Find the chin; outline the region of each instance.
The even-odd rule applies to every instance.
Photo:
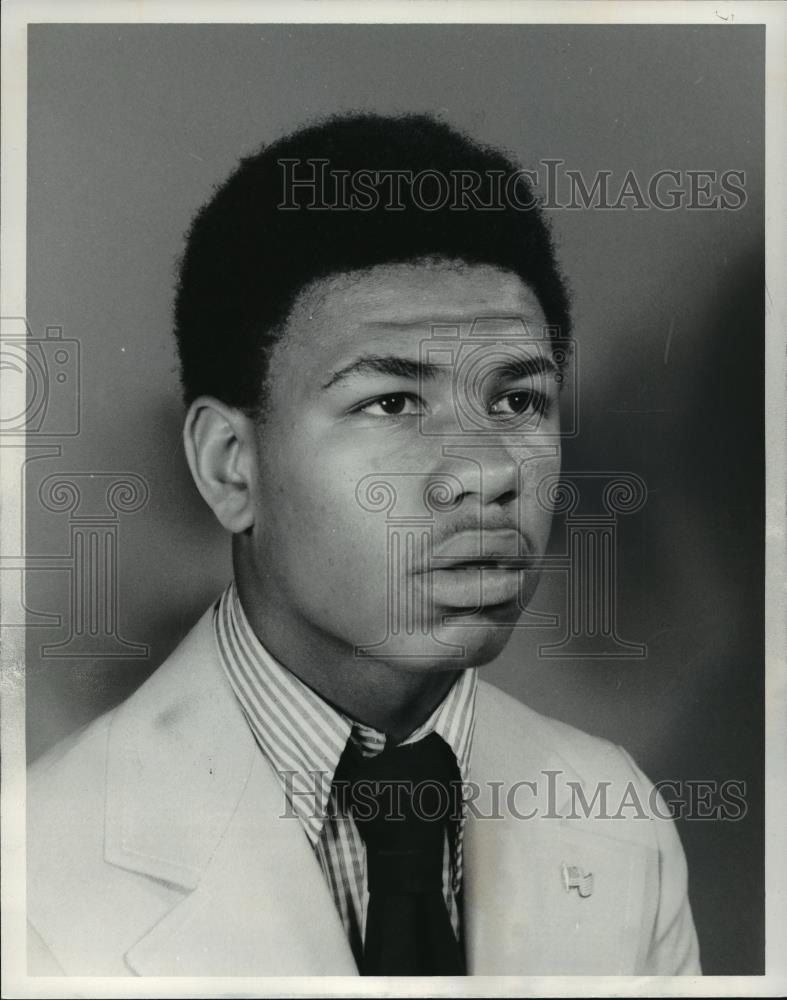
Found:
[[[436,672],[457,671],[486,664],[495,658],[506,646],[519,613],[518,607],[500,606],[471,612],[452,609],[443,611],[443,619],[424,631],[419,629],[416,634],[391,637],[384,643],[356,647],[356,655],[362,658],[371,657],[386,661],[398,669],[410,672]]]
[[[482,666],[496,658],[506,646],[511,636],[516,618],[509,615],[497,617],[487,613],[470,616],[453,618],[439,630],[442,640],[463,646],[464,654],[462,658],[464,667],[475,667]]]

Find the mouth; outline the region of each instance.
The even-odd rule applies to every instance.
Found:
[[[533,561],[529,556],[519,555],[503,555],[499,556],[485,556],[462,558],[463,557],[433,556],[428,571],[432,572],[439,571],[482,570],[524,570],[532,568]]]
[[[429,571],[444,570],[448,571],[477,570],[523,570],[533,567],[533,551],[531,542],[525,535],[512,528],[468,530],[457,534],[435,547],[423,569]]]
[[[419,585],[433,603],[445,608],[458,609],[486,608],[513,603],[518,598],[522,573],[528,568],[521,557],[505,558],[486,558],[455,560],[434,560],[434,566],[418,576]],[[439,565],[442,561],[449,565]]]
[[[518,531],[507,527],[493,530],[469,530],[454,535],[446,542],[437,546],[415,577],[419,589],[433,605],[458,611],[490,608],[502,605],[511,605],[518,600],[524,571],[534,569],[535,561],[529,540]]]

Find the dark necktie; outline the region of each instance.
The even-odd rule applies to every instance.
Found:
[[[361,974],[366,975],[465,975],[464,960],[449,918],[442,889],[445,829],[452,835],[461,810],[461,779],[453,751],[435,732],[413,744],[385,749],[376,756],[364,758],[350,740],[335,774],[336,797],[352,815],[366,848],[369,899]]]

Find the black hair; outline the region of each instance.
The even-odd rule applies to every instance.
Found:
[[[185,402],[205,393],[248,412],[258,412],[263,400],[269,348],[276,342],[298,294],[315,280],[379,265],[434,259],[495,266],[515,274],[536,294],[548,322],[566,338],[570,331],[568,294],[556,260],[549,227],[528,181],[515,162],[502,151],[479,144],[452,127],[426,114],[391,116],[357,113],[332,117],[293,132],[243,159],[193,220],[180,263],[175,308],[175,327]],[[443,204],[433,193],[461,175],[480,178],[484,191],[457,196],[456,184]],[[393,180],[396,171],[406,171],[405,180],[420,177],[418,188]]]

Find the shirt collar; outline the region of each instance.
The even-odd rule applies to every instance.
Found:
[[[365,755],[373,755],[384,749],[386,738],[383,733],[349,718],[328,703],[276,660],[265,648],[254,633],[242,607],[236,587],[232,581],[216,604],[214,615],[214,630],[222,664],[257,742],[282,781],[289,806],[298,815],[311,842],[315,844],[320,836],[328,808],[334,774],[350,736]],[[468,669],[461,672],[445,697],[426,721],[401,742],[408,745],[435,731],[454,751],[462,780],[468,782],[474,724],[477,670]]]

